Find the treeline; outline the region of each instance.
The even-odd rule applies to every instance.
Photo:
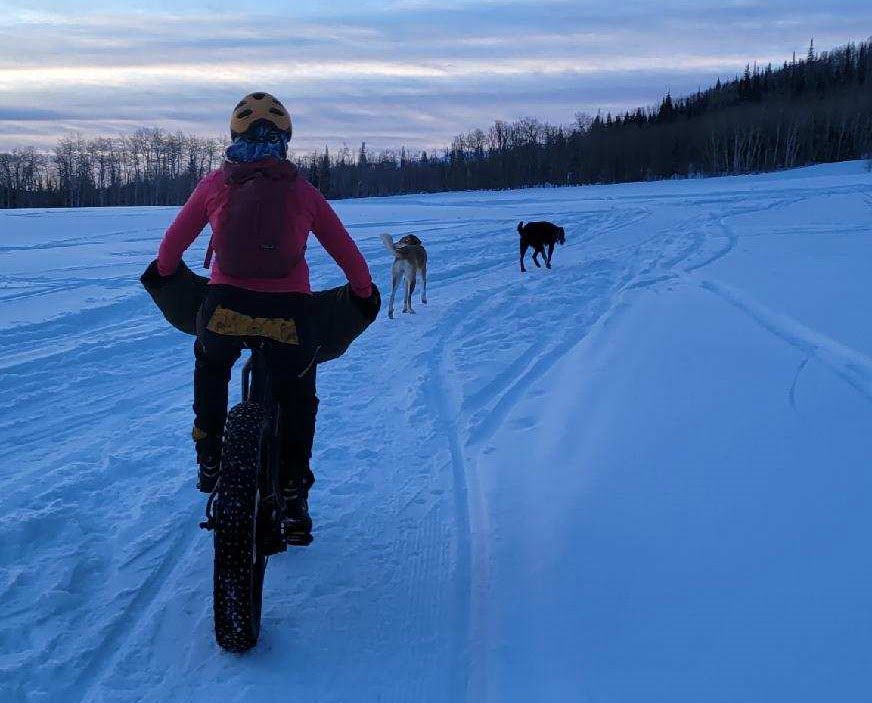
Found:
[[[816,54],[812,44],[804,58],[785,61],[781,67],[748,65],[741,76],[679,99],[667,94],[657,107],[641,108],[618,115],[578,116],[572,125],[551,125],[532,118],[494,123],[487,131],[477,130],[456,137],[450,147],[437,154],[384,151],[371,154],[365,144],[353,152],[348,148],[295,159],[304,174],[330,198],[339,198],[470,189],[497,189],[541,185],[570,185],[759,172],[816,163],[859,158],[872,154],[872,40]],[[0,207],[115,205],[181,205],[202,175],[221,164],[225,143],[219,138],[208,139],[144,128],[127,137],[89,139],[65,136],[50,155],[28,148],[0,154]]]
[[[872,40],[817,54],[811,45],[805,58],[785,61],[781,67],[747,65],[743,75],[678,100],[667,94],[657,107],[641,108],[618,115],[578,115],[573,125],[551,125],[530,117],[510,123],[496,121],[487,131],[477,130],[456,137],[449,149],[437,157],[384,153],[374,160],[363,149],[356,160],[346,152],[333,159],[326,154],[311,157],[305,164],[307,175],[331,197],[473,189],[498,189],[542,185],[571,185],[762,172],[816,163],[862,158],[872,155]]]
[[[0,207],[62,206],[173,205],[182,203],[202,176],[222,163],[225,145],[218,138],[203,138],[179,133],[171,134],[159,129],[140,129],[131,135],[113,138],[85,139],[79,136],[61,138],[51,154],[40,153],[31,147],[0,154]]]

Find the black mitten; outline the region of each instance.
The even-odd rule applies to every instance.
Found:
[[[366,298],[360,297],[351,290],[351,297],[354,303],[365,319],[371,322],[377,317],[381,305],[381,301],[379,291],[373,283],[372,294]]]

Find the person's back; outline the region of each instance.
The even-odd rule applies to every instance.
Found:
[[[372,310],[372,280],[363,256],[326,200],[286,159],[288,142],[292,134],[290,117],[280,102],[267,93],[252,93],[237,104],[231,119],[232,142],[223,167],[204,176],[164,236],[158,252],[158,272],[163,276],[173,276],[184,252],[208,223],[213,231],[206,265],[211,265],[209,293],[198,315],[194,381],[194,438],[199,468],[198,487],[205,492],[213,492],[219,475],[222,434],[227,412],[228,383],[233,365],[245,344],[260,344],[269,364],[273,394],[283,410],[284,430],[281,474],[288,517],[286,531],[290,543],[305,544],[311,541],[307,499],[314,477],[309,468],[318,402],[315,390],[315,347],[310,331],[306,301],[311,292],[308,267],[305,258],[306,243],[310,230],[341,267],[362,310]]]
[[[311,292],[308,266],[304,256],[308,236],[311,231],[344,271],[355,293],[364,298],[371,294],[371,278],[363,257],[323,195],[296,172],[296,168],[289,161],[266,157],[252,162],[228,162],[202,179],[167,232],[159,249],[158,268],[160,275],[170,275],[175,269],[183,253],[207,224],[212,226],[215,257],[211,262],[210,283],[229,285],[262,292]],[[267,251],[262,248],[264,235],[256,236],[251,210],[264,206],[264,196],[256,187],[270,184],[274,179],[282,185],[284,228],[275,236],[277,249]],[[287,270],[275,275],[257,275],[257,267],[269,266],[270,259]],[[265,227],[277,224],[274,205],[266,208],[270,221]]]

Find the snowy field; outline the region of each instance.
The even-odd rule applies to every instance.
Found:
[[[858,162],[762,176],[579,188],[412,196],[336,203],[384,290],[390,262],[377,234],[417,232],[431,253],[430,304],[390,322],[384,313],[344,359],[321,366],[312,505],[316,542],[274,559],[268,568],[261,644],[243,657],[222,653],[213,642],[211,615],[211,537],[196,527],[203,513],[190,441],[192,340],[168,327],[137,282],[176,208],[0,211],[0,701],[38,703],[318,701],[681,703],[864,702],[872,698],[872,176]],[[564,225],[568,243],[554,254],[554,269],[518,272],[516,223],[542,218]],[[309,256],[316,288],[341,284],[341,273],[314,241]],[[186,257],[192,267],[202,262],[205,235]]]

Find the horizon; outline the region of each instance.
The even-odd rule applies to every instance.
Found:
[[[668,92],[679,98],[740,74],[746,64],[779,66],[794,53],[803,58],[811,38],[820,52],[869,37],[855,32],[857,25],[872,26],[872,5],[851,0],[828,3],[827,9],[807,3],[745,1],[722,3],[651,2],[639,0],[614,7],[601,3],[495,0],[491,2],[404,0],[388,3],[339,1],[328,9],[264,2],[256,14],[239,14],[227,0],[193,3],[184,11],[173,10],[171,3],[94,2],[86,12],[74,11],[70,2],[47,2],[41,11],[21,11],[10,2],[1,2],[0,36],[5,47],[28,46],[27,53],[0,52],[0,151],[30,146],[46,152],[66,135],[115,137],[146,127],[207,137],[226,135],[231,108],[242,95],[259,89],[271,92],[288,106],[294,121],[293,150],[301,153],[361,145],[377,150],[405,148],[413,152],[446,148],[455,135],[528,116],[554,124],[570,124],[577,112],[612,114],[655,105]]]

